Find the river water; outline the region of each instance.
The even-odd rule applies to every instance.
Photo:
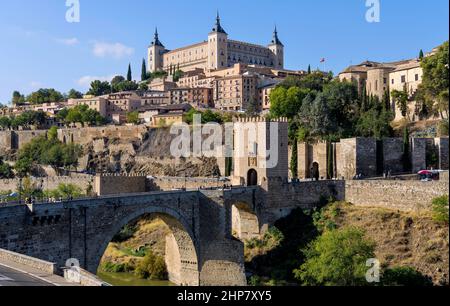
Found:
[[[106,282],[114,286],[139,286],[143,287],[147,286],[174,286],[176,285],[168,281],[150,280],[141,279],[130,273],[118,273],[102,272],[98,272],[97,276]]]

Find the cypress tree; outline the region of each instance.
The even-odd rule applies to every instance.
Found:
[[[308,65],[308,74],[311,74],[311,65]]]
[[[424,57],[424,53],[422,49],[421,49],[419,54],[419,58],[421,61]]]
[[[333,144],[330,142],[328,142],[327,145],[328,152],[327,153],[327,169],[328,179],[332,179],[334,175],[334,167]]]
[[[410,145],[409,134],[409,130],[407,126],[404,127],[403,136],[403,167],[405,172],[407,172],[411,171],[410,154]]]
[[[292,153],[290,165],[290,168],[293,179],[297,179],[298,177],[298,148],[297,139],[294,139],[293,145],[292,148]]]
[[[143,59],[142,65],[141,80],[141,81],[145,81],[147,78],[147,72],[145,59]]]
[[[131,64],[129,64],[128,69],[127,77],[127,81],[132,81],[132,75],[131,68]]]

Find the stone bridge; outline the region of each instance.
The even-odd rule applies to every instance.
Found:
[[[0,247],[9,250],[56,263],[59,267],[63,267],[68,259],[74,258],[79,260],[81,267],[95,274],[101,259],[108,245],[116,234],[126,225],[148,214],[156,214],[170,227],[171,233],[166,239],[166,259],[170,281],[180,285],[246,285],[244,265],[244,245],[242,240],[259,236],[268,226],[279,218],[289,213],[293,208],[311,206],[318,201],[318,195],[331,195],[340,197],[342,184],[338,182],[324,182],[320,184],[311,182],[295,185],[285,183],[269,194],[261,187],[234,188],[222,190],[165,192],[123,195],[71,201],[66,203],[7,206],[0,208]]]

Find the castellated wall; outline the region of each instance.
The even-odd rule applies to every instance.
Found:
[[[188,177],[184,178],[180,177],[159,177],[155,178],[147,179],[147,190],[152,191],[170,191],[176,189],[181,189],[185,188],[189,190],[203,188],[214,188],[221,187],[225,185],[230,185],[232,182],[222,182],[215,178],[194,178]]]
[[[437,197],[449,194],[448,181],[443,180],[431,182],[412,181],[370,180],[365,181],[345,181],[345,200],[357,206],[370,207],[376,207],[404,211],[417,211],[430,209],[432,200]]]
[[[107,174],[105,175],[96,175],[94,182],[94,191],[98,196],[115,195],[125,194],[142,193],[147,191],[146,184],[146,176],[136,175],[129,175],[125,176],[123,175]]]

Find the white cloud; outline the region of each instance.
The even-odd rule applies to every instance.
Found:
[[[111,43],[99,42],[95,42],[94,44],[93,51],[94,55],[98,57],[112,57],[116,59],[118,59],[122,58],[126,56],[130,56],[134,53],[134,49],[130,47],[124,45],[120,43]]]
[[[110,82],[116,75],[111,75],[109,76],[84,76],[77,80],[77,84],[83,87],[84,88],[89,88],[92,82],[96,80],[102,81],[106,81]]]
[[[69,46],[73,46],[79,44],[79,40],[76,38],[69,38],[65,39],[57,39],[57,43],[58,42],[65,45]]]

